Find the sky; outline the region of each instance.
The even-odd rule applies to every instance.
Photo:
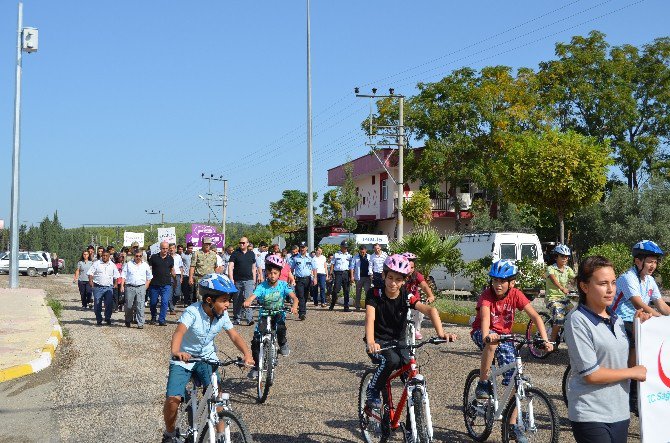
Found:
[[[278,200],[285,189],[307,190],[306,1],[144,0],[140,1],[24,0],[24,27],[39,28],[39,51],[23,55],[19,222],[32,225],[57,211],[65,228],[87,224],[132,225],[159,221],[160,215],[148,215],[145,211],[162,211],[167,222],[220,221],[220,207],[212,214],[199,196],[208,193],[208,183],[200,174],[222,176],[229,181],[228,222],[269,223],[269,203]],[[412,2],[394,0],[311,0],[313,134],[313,189],[321,196],[327,189],[327,170],[368,152],[360,123],[369,113],[369,101],[354,97],[354,86],[369,94],[371,87],[412,96],[418,82],[436,81],[463,65],[477,68],[492,65],[537,68],[538,62],[554,58],[554,44],[596,29],[606,33],[609,43],[642,45],[669,33],[670,2],[659,0],[475,1],[419,0]],[[8,225],[10,216],[16,50],[17,0],[0,0],[0,218]],[[222,193],[222,182],[212,182],[212,193]]]

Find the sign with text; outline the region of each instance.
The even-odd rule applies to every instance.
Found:
[[[124,232],[124,236],[123,245],[124,246],[130,247],[131,246],[133,242],[138,242],[139,246],[142,247],[144,246],[144,233],[128,232]]]
[[[635,319],[637,363],[647,368],[646,381],[639,383],[639,394],[638,403],[640,414],[642,443],[667,443],[670,439],[668,435],[667,420],[670,415],[670,337],[668,333],[670,329],[670,317],[666,316],[652,318],[642,323]]]
[[[151,255],[158,254],[160,253],[160,245],[158,242],[151,245],[150,245],[149,249],[151,253]]]
[[[158,243],[164,242],[171,243],[176,243],[176,235],[174,227],[169,227],[167,228],[157,228],[158,238]]]
[[[202,238],[206,237],[210,237],[212,240],[212,245],[216,246],[218,250],[222,249],[225,243],[223,234],[214,232],[216,233],[204,233],[198,236],[192,233],[187,233],[185,237],[187,243],[192,242],[195,248],[202,248]]]
[[[199,237],[203,235],[204,234],[214,234],[218,231],[216,231],[216,227],[202,224],[192,224],[191,234],[197,237]]]

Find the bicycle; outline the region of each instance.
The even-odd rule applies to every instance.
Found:
[[[430,407],[425,378],[419,372],[419,367],[415,356],[416,350],[427,344],[440,344],[448,341],[435,337],[425,340],[417,344],[413,342],[414,333],[413,328],[409,328],[408,336],[412,337],[409,345],[394,344],[390,346],[383,347],[380,351],[396,348],[410,350],[410,361],[390,375],[382,392],[382,408],[371,410],[366,406],[366,391],[376,370],[372,369],[366,370],[361,381],[359,391],[359,419],[364,441],[368,443],[378,442],[383,443],[387,441],[390,436],[391,430],[401,429],[406,441],[418,443],[430,443],[433,437],[432,418],[430,412]],[[403,382],[403,388],[401,396],[396,408],[393,403],[391,388],[391,381],[399,377]],[[407,405],[406,424],[399,423],[404,406]]]
[[[277,314],[284,312],[290,312],[290,309],[285,308],[277,310],[271,310],[267,311],[259,308],[259,324],[265,319],[265,330],[260,332],[263,334],[259,347],[258,362],[257,397],[258,403],[264,403],[274,382],[274,371],[278,363],[278,344],[276,328],[272,323],[272,318]]]
[[[219,392],[217,373],[218,368],[233,365],[244,367],[245,363],[240,359],[231,359],[220,361],[204,358],[191,358],[186,363],[204,362],[214,367],[209,385],[199,398],[198,392],[203,390],[196,377],[192,377],[186,387],[186,394],[178,409],[176,425],[176,440],[181,443],[253,443],[252,437],[241,418],[233,412],[229,393]],[[216,440],[216,427],[222,420],[225,424],[225,429],[223,433],[223,439]]]
[[[463,397],[463,411],[466,429],[474,440],[482,442],[488,438],[492,431],[495,420],[502,420],[502,441],[506,443],[515,439],[522,439],[509,425],[515,411],[519,411],[516,420],[518,433],[522,433],[526,440],[545,443],[557,443],[560,431],[559,423],[555,408],[550,398],[544,391],[533,387],[528,376],[524,375],[524,368],[520,355],[521,348],[532,342],[519,335],[511,334],[500,335],[499,342],[517,342],[515,349],[515,361],[502,366],[492,365],[490,378],[493,389],[492,396],[487,399],[478,399],[475,392],[480,373],[479,368],[470,372],[466,380]],[[501,392],[496,377],[513,368],[513,381]],[[534,340],[533,345],[540,346],[539,340]]]
[[[529,352],[534,358],[541,359],[547,358],[551,353],[546,351],[543,347],[539,347],[529,343]],[[528,323],[526,330],[526,340],[533,341],[541,336],[540,335],[535,324],[531,318]],[[547,334],[551,335],[554,324],[551,316],[545,312],[538,312],[543,321]],[[552,353],[557,351],[559,344],[565,340],[563,338],[564,334],[564,326],[561,325],[555,341],[554,351]],[[576,292],[570,292],[567,296],[570,298],[578,297]],[[569,310],[574,309],[574,304]]]

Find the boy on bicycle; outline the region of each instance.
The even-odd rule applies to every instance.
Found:
[[[648,240],[642,240],[632,247],[633,266],[621,275],[616,281],[617,292],[611,306],[611,310],[623,320],[625,329],[629,342],[628,367],[636,366],[636,349],[633,323],[636,311],[640,309],[653,316],[670,315],[670,308],[661,296],[659,289],[652,275],[658,266],[658,261],[664,256],[664,252],[655,242]],[[630,383],[630,411],[637,414],[637,383]],[[656,309],[649,306],[653,302]]]
[[[556,342],[560,328],[562,327],[565,321],[565,317],[572,307],[572,303],[568,297],[569,291],[568,286],[570,282],[574,281],[575,273],[573,269],[567,265],[571,252],[567,246],[559,243],[552,251],[556,258],[556,263],[547,267],[546,274],[545,297],[546,303],[546,307],[551,314],[553,327],[552,328],[550,341]]]
[[[381,405],[380,392],[383,391],[388,378],[392,372],[409,362],[409,350],[396,348],[380,351],[385,346],[404,342],[406,338],[407,312],[411,308],[429,316],[439,337],[453,342],[457,335],[445,333],[437,310],[420,302],[419,298],[411,295],[404,286],[411,269],[408,259],[398,253],[386,258],[383,265],[382,282],[382,288],[371,288],[366,295],[365,338],[367,352],[373,363],[379,365],[366,392],[367,399],[366,404],[370,409],[378,409]]]
[[[249,378],[256,378],[258,374],[258,359],[261,339],[266,327],[265,323],[267,318],[262,316],[263,311],[276,311],[272,318],[272,322],[276,329],[280,355],[288,356],[290,352],[286,337],[287,331],[285,322],[286,314],[284,310],[284,302],[288,296],[293,302],[290,313],[297,315],[299,300],[287,282],[279,279],[280,275],[285,264],[283,259],[278,255],[267,255],[265,259],[265,266],[266,278],[243,303],[245,308],[249,307],[256,298],[261,307],[259,314],[260,320],[257,324],[252,341],[252,353],[255,367],[249,372]]]
[[[197,357],[218,360],[213,339],[223,329],[232,342],[243,355],[243,359],[248,365],[254,361],[244,340],[234,329],[227,312],[233,294],[237,292],[236,286],[225,276],[213,273],[204,276],[199,283],[199,292],[202,296],[202,302],[197,302],[186,308],[179,319],[177,327],[172,337],[171,346],[172,359],[170,363],[165,402],[163,411],[165,424],[163,442],[176,441],[175,426],[179,404],[185,396],[186,385],[193,376],[205,387],[209,386],[213,370],[212,366],[204,362],[187,363],[190,358]],[[217,425],[217,441],[224,426],[222,422]]]
[[[492,264],[489,273],[491,278],[489,288],[483,291],[479,298],[476,309],[477,315],[472,325],[471,338],[482,352],[480,370],[480,379],[476,388],[476,396],[483,399],[488,398],[492,393],[492,385],[488,379],[490,368],[497,350],[498,365],[502,366],[515,361],[515,353],[514,344],[510,342],[499,343],[499,335],[511,333],[516,310],[523,310],[534,322],[542,338],[546,341],[545,347],[550,353],[553,349],[552,344],[548,342],[547,335],[542,318],[532,306],[521,290],[514,287],[518,268],[509,260],[498,260]],[[503,385],[507,386],[511,380],[513,369],[503,374]]]

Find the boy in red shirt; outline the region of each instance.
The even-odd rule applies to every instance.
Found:
[[[477,305],[477,316],[472,326],[471,337],[474,342],[482,351],[480,371],[480,378],[476,390],[477,398],[488,398],[491,394],[491,384],[487,377],[497,350],[498,365],[502,366],[515,360],[514,344],[510,342],[498,343],[499,335],[511,333],[514,321],[515,310],[525,311],[535,324],[542,338],[547,342],[545,346],[550,353],[553,349],[552,344],[548,342],[545,328],[542,319],[521,290],[514,287],[518,268],[509,260],[499,260],[492,264],[489,274],[491,278],[489,287],[480,295]],[[503,385],[508,385],[514,370],[503,373]]]

